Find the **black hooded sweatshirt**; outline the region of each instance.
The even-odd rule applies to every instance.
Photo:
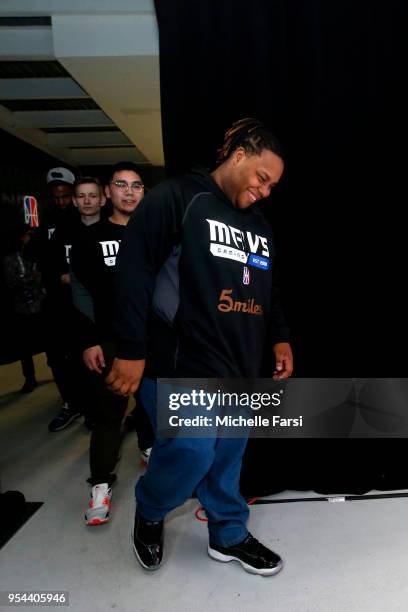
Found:
[[[125,230],[118,257],[116,276],[116,308],[115,327],[118,338],[118,358],[129,359],[148,358],[148,373],[155,376],[226,377],[259,377],[267,341],[273,343],[289,341],[289,333],[273,287],[274,252],[271,228],[255,204],[244,210],[236,209],[206,170],[198,169],[182,178],[166,181],[150,191],[136,209]]]

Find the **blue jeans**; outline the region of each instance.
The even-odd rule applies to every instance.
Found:
[[[195,490],[198,498],[205,510],[207,516],[210,543],[226,547],[234,545],[244,540],[248,533],[246,526],[249,513],[248,507],[239,490],[239,484],[242,458],[247,442],[247,438],[174,438],[156,438],[146,474],[140,478],[136,486],[137,511],[143,519],[150,521],[162,521],[167,513],[185,502]],[[140,388],[140,397],[156,432],[156,381],[144,378]]]

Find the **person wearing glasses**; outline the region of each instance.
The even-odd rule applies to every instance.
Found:
[[[109,182],[105,188],[105,196],[111,200],[112,212],[110,217],[97,223],[79,240],[72,246],[70,259],[73,278],[74,300],[78,309],[88,317],[87,324],[81,323],[79,333],[84,362],[92,374],[94,388],[95,406],[94,414],[95,420],[91,435],[90,448],[90,482],[92,486],[90,503],[85,515],[86,525],[98,525],[109,521],[112,492],[112,484],[117,478],[113,472],[118,458],[121,439],[121,425],[127,408],[128,398],[119,397],[108,391],[104,382],[105,374],[110,367],[114,354],[113,309],[113,281],[117,255],[124,230],[132,214],[144,196],[144,186],[137,168],[132,162],[121,162],[113,167]],[[146,461],[153,442],[153,432],[148,418],[141,406],[137,406],[135,417],[140,449]],[[77,286],[85,288],[86,293],[74,294]]]

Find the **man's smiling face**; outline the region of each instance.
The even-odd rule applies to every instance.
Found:
[[[247,208],[259,200],[268,197],[272,188],[278,183],[282,175],[284,167],[283,161],[279,156],[265,148],[260,154],[249,154],[240,146],[232,155],[230,162],[228,176],[224,186],[225,193],[236,208],[243,209]]]
[[[144,195],[144,191],[141,178],[136,172],[129,170],[122,170],[114,173],[110,184],[106,186],[105,190],[107,197],[111,199],[113,207],[122,214],[130,216],[142,199]],[[122,187],[118,187],[115,181],[124,185]],[[138,189],[135,188],[139,185]]]

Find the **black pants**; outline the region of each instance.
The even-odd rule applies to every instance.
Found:
[[[57,387],[63,401],[73,406],[80,390],[78,386],[78,355],[75,351],[75,345],[76,333],[73,325],[72,306],[69,294],[47,296],[43,306],[45,351],[47,356],[47,363],[51,370]]]
[[[35,380],[35,368],[32,356],[44,350],[44,317],[40,314],[15,314],[11,322],[11,326],[15,331],[15,336],[18,354],[19,353],[23,375],[26,380]]]
[[[57,387],[63,401],[68,403],[71,407],[75,402],[75,371],[72,354],[62,351],[55,351],[48,348],[46,351],[47,359],[47,363],[51,370],[53,375],[54,381]]]
[[[115,353],[114,344],[105,342],[102,346],[106,366],[103,374],[91,373],[94,392],[94,404],[92,411],[96,420],[91,434],[90,451],[90,459],[91,481],[92,485],[105,482],[111,484],[114,479],[113,471],[118,458],[121,441],[121,426],[128,402],[128,398],[113,393],[106,386],[105,379],[111,367]],[[141,403],[139,401],[136,410],[136,429],[140,448],[143,450],[153,445],[154,436],[153,429]]]

